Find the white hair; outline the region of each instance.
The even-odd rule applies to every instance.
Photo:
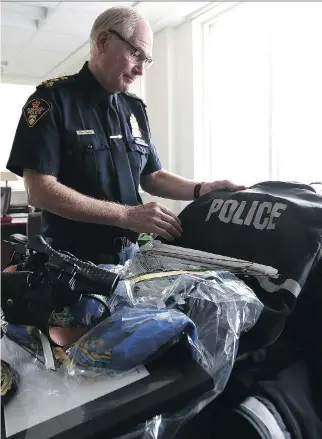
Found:
[[[90,34],[90,41],[91,53],[95,47],[95,42],[98,35],[101,31],[114,30],[120,33],[123,37],[128,39],[132,37],[138,22],[143,21],[147,22],[143,15],[139,13],[136,9],[129,7],[113,7],[108,9],[103,12],[98,16],[93,24]]]

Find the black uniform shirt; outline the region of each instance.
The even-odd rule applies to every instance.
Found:
[[[7,168],[21,177],[25,168],[56,176],[59,182],[84,194],[101,200],[114,201],[129,205],[136,205],[142,202],[138,190],[141,175],[152,173],[162,168],[154,145],[151,143],[149,126],[144,103],[138,97],[125,93],[110,94],[104,90],[96,80],[85,63],[81,71],[75,75],[46,81],[39,86],[24,106],[16,133]],[[47,211],[43,211],[43,234],[53,239],[53,243],[71,250],[81,242],[83,247],[107,251],[117,237],[126,237],[135,243],[138,234],[115,227],[72,221],[61,217]]]

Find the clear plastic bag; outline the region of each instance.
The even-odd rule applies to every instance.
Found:
[[[152,241],[141,247],[133,259],[129,261],[123,266],[117,266],[113,270],[122,279],[109,302],[109,307],[112,314],[119,306],[123,307],[126,303],[130,306],[148,306],[160,308],[164,306],[164,295],[171,284],[180,276],[184,274],[206,274],[207,271],[218,270],[250,275],[256,277],[264,277],[268,276],[272,278],[277,277],[278,272],[274,268],[250,262],[194,250],[176,247],[163,244],[158,241]],[[240,281],[238,285],[242,285],[245,293],[245,284]],[[252,296],[254,296],[252,290],[248,289]]]
[[[169,246],[153,241],[143,246],[133,259],[127,262],[118,272],[123,280],[110,301],[110,309],[114,311],[125,304],[135,307],[144,303],[159,309],[163,306],[179,309],[192,319],[197,329],[198,345],[196,351],[199,355],[198,360],[214,379],[214,389],[195,400],[188,403],[186,407],[176,413],[160,414],[118,439],[173,439],[182,425],[197,414],[223,391],[229,378],[237,353],[240,334],[254,326],[263,308],[262,304],[250,288],[232,273],[247,274],[251,276],[277,276],[277,270],[271,267],[198,251]]]
[[[214,378],[214,389],[193,401],[187,402],[187,406],[176,413],[162,413],[140,425],[134,430],[123,437],[124,439],[137,438],[172,439],[181,425],[198,413],[224,390],[236,358],[240,335],[254,326],[263,308],[262,304],[250,288],[235,275],[239,272],[252,275],[265,274],[275,275],[273,269],[250,263],[184,249],[172,248],[156,242],[145,244],[134,258],[123,266],[108,268],[120,275],[121,281],[108,303],[111,315],[80,338],[66,353],[63,367],[57,373],[57,384],[63,380],[65,387],[77,394],[77,387],[88,380],[98,381],[106,375],[112,379],[114,375],[125,375],[133,368],[145,364],[161,355],[182,337],[187,338],[191,354],[207,371]],[[8,359],[14,368],[16,362],[13,350]],[[55,397],[55,388],[51,388],[48,402]],[[30,384],[38,379],[30,377]],[[18,394],[18,398],[24,401],[23,395]]]
[[[99,335],[112,328],[114,322],[123,319],[123,329],[133,320],[137,328],[144,327],[146,315],[164,315],[168,322],[178,313],[190,320],[188,338],[192,354],[214,379],[214,389],[196,400],[188,403],[186,407],[177,413],[161,414],[141,425],[135,430],[122,437],[122,439],[142,438],[165,439],[173,438],[180,426],[202,410],[205,406],[223,391],[230,375],[237,354],[240,335],[254,326],[263,308],[262,304],[248,286],[233,273],[248,273],[252,275],[275,275],[277,270],[249,262],[218,257],[201,252],[191,251],[186,252],[174,247],[172,249],[157,242],[151,242],[142,247],[133,259],[122,266],[114,268],[122,279],[109,303],[109,307],[112,314],[107,320],[101,323],[79,341],[79,347],[92,337],[98,339]],[[74,374],[88,372],[88,368],[83,367],[75,361],[77,353],[77,343],[71,357],[71,364],[67,373]],[[160,347],[155,346],[154,355]],[[103,368],[98,368],[99,373],[103,373]]]
[[[189,402],[185,408],[176,413],[161,414],[143,424],[139,425],[137,429],[119,439],[149,438],[158,439],[170,439],[175,438],[176,433],[182,425],[202,410],[205,406],[216,398],[224,389],[231,373],[237,355],[239,339],[242,332],[249,330],[256,322],[262,310],[263,306],[250,289],[233,274],[227,271],[220,270],[198,274],[184,274],[179,276],[163,291],[162,296],[166,306],[179,308],[189,316],[196,326],[198,337],[198,343],[195,350],[198,360],[214,379],[214,389],[195,400]],[[155,290],[152,281],[150,281],[151,292]],[[153,298],[149,297],[150,304]]]

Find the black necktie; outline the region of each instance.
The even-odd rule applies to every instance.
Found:
[[[118,182],[119,196],[119,200],[122,204],[129,205],[137,205],[137,196],[127,152],[126,145],[127,140],[125,130],[121,125],[118,110],[117,96],[112,94],[108,111],[108,127],[111,149],[111,154],[113,159],[115,172]]]

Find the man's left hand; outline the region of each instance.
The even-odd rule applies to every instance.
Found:
[[[227,180],[221,180],[223,181],[219,181],[204,183],[202,186],[200,190],[200,196],[204,195],[209,192],[215,190],[226,190],[233,191],[242,190],[246,189],[246,186],[242,185],[237,185]]]

